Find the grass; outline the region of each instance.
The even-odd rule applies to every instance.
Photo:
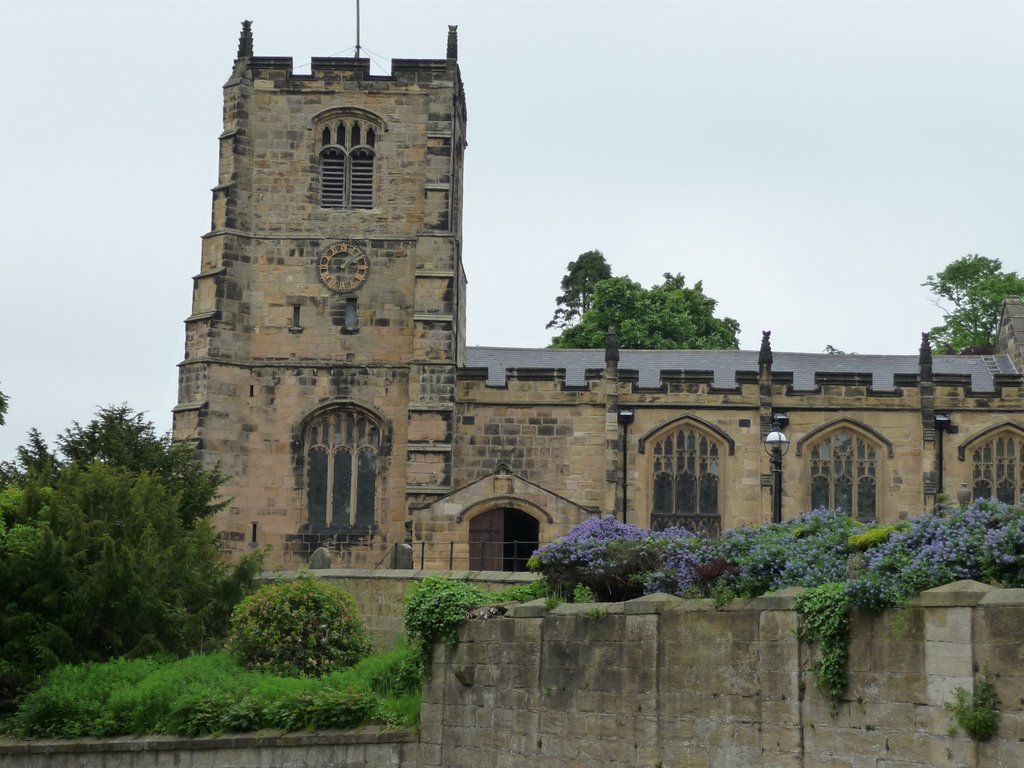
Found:
[[[153,658],[62,666],[48,675],[43,684],[24,699],[16,715],[5,724],[11,735],[25,737],[67,738],[151,734],[200,735],[271,728],[288,730],[356,727],[369,723],[408,728],[418,726],[421,683],[416,655],[407,647],[403,646],[367,658],[352,667],[317,678],[284,677],[243,669],[228,653],[220,652],[181,659]]]

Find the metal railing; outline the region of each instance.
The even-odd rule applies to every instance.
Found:
[[[414,542],[408,550],[403,550],[406,545],[397,543],[390,546],[373,568],[414,568],[418,565],[419,570],[426,570],[428,563],[434,568],[440,570],[447,564],[447,570],[455,570],[457,561],[461,568],[490,571],[523,572],[527,571],[527,562],[538,546],[538,542],[514,540],[504,541],[488,540],[465,542],[430,542],[424,541]]]

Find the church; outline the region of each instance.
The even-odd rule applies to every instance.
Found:
[[[817,507],[839,508],[864,521],[895,522],[931,508],[939,501],[991,497],[1018,502],[1024,494],[1024,301],[1007,299],[994,355],[934,356],[926,334],[903,355],[828,355],[774,351],[767,331],[758,350],[620,350],[612,333],[605,349],[568,350],[466,346],[466,278],[462,249],[462,179],[467,140],[466,100],[458,64],[456,29],[450,26],[444,59],[393,59],[390,75],[374,75],[366,58],[312,58],[310,73],[295,73],[291,58],[254,56],[251,24],[244,21],[236,59],[224,89],[224,120],[210,229],[203,237],[174,415],[173,437],[194,444],[201,461],[225,472],[227,504],[214,521],[229,555],[264,549],[268,567],[297,567],[324,546],[339,566],[522,571],[531,552],[591,516],[610,515],[645,528],[680,526],[706,534],[793,517]]]

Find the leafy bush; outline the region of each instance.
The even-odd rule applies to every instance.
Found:
[[[819,642],[819,655],[815,665],[816,686],[835,701],[847,687],[846,667],[849,654],[849,620],[850,600],[845,583],[834,582],[812,587],[797,597],[796,607],[803,617],[799,632],[799,638],[807,643]]]
[[[549,587],[545,579],[541,578],[528,583],[517,585],[502,590],[487,593],[488,603],[514,602],[524,603],[547,596]]]
[[[352,665],[369,652],[370,645],[366,631],[357,613],[352,597],[335,585],[312,577],[305,577],[289,581],[265,585],[239,604],[232,615],[228,647],[245,667],[287,675],[319,676],[335,669]]]
[[[231,709],[230,702],[244,697],[261,683],[257,676],[242,672],[231,657],[223,652],[200,656],[191,656],[173,663],[159,665],[133,686],[119,688],[111,693],[107,704],[120,733],[189,733],[212,732],[227,729],[215,727],[204,732],[188,726],[195,717],[190,706],[184,706],[182,701],[195,704],[216,694],[222,701],[224,711],[216,713],[219,717],[227,717]]]
[[[129,661],[119,659],[106,663],[90,663],[58,667],[48,675],[45,685],[27,695],[22,702],[14,722],[17,730],[32,737],[74,738],[85,736],[104,736],[124,732],[125,719],[112,712],[107,705],[115,692],[132,689],[156,669],[160,663],[154,659]]]
[[[582,584],[578,584],[573,588],[572,597],[572,603],[590,603],[595,602],[595,597],[593,591],[588,587]]]
[[[896,525],[870,527],[863,532],[851,535],[848,540],[849,549],[863,551],[875,546],[888,540],[895,531],[900,527]]]
[[[417,652],[424,672],[428,670],[433,646],[437,641],[453,646],[458,640],[458,626],[466,619],[470,609],[491,602],[491,596],[483,589],[471,583],[439,577],[428,577],[410,590],[406,597],[404,616],[404,625],[407,637]]]
[[[352,690],[322,689],[303,696],[303,701],[307,719],[303,726],[314,729],[335,728],[351,728],[359,726],[376,712],[377,704],[375,697],[371,693]]]
[[[754,596],[789,586],[810,587],[847,579],[848,537],[863,528],[862,524],[842,512],[819,509],[779,524],[768,524],[753,528],[742,528],[726,532],[717,540],[706,542],[702,552],[702,562],[717,556],[735,565],[740,571],[724,578],[731,589],[739,596]]]
[[[958,724],[975,741],[987,741],[994,735],[998,727],[1000,717],[998,697],[993,683],[987,675],[976,686],[976,690],[973,694],[961,687],[955,690],[955,702],[947,702],[946,709],[952,713]]]
[[[409,645],[401,645],[386,653],[377,654],[364,659],[341,676],[336,674],[330,681],[366,688],[376,694],[387,697],[395,697],[410,693],[418,693],[422,685],[421,671],[418,652]]]

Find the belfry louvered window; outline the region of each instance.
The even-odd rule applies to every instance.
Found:
[[[323,414],[310,423],[305,432],[308,522],[311,527],[366,531],[375,524],[376,515],[378,461],[381,445],[381,431],[375,423],[359,412],[340,410]]]
[[[343,151],[335,148],[327,148],[321,152],[321,177],[322,181],[321,192],[321,205],[324,207],[343,208],[345,199],[345,173],[346,159]]]
[[[374,206],[374,189],[377,129],[368,123],[353,119],[341,119],[322,126],[320,133],[320,205],[325,208],[369,209]]]

